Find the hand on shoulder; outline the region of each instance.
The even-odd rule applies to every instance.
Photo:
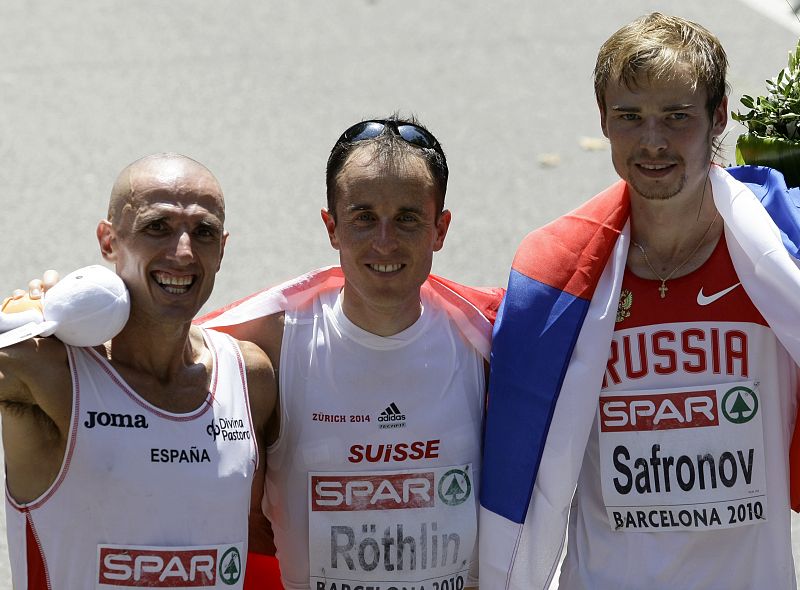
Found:
[[[59,273],[54,270],[47,270],[41,278],[33,279],[29,282],[27,290],[15,289],[10,296],[6,297],[0,305],[0,334],[31,322],[43,322],[42,305],[42,295],[59,281]]]

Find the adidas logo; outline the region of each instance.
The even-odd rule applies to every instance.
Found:
[[[397,428],[405,426],[406,416],[402,413],[393,401],[389,406],[380,413],[377,419],[380,424],[380,428]]]

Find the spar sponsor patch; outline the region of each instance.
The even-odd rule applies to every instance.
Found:
[[[476,477],[471,464],[397,471],[377,471],[334,473],[313,472],[309,474],[309,558],[312,588],[327,589],[405,587],[424,588],[463,587],[477,548],[477,528]]]
[[[376,510],[399,510],[412,508],[432,507],[434,503],[434,471],[414,473],[388,473],[372,475],[368,474],[340,475],[311,475],[311,511],[353,511]]]
[[[162,547],[115,545],[98,545],[98,589],[137,588],[172,588],[241,589],[243,584],[243,543],[198,547]]]
[[[718,425],[719,421],[715,390],[691,390],[693,391],[663,393],[659,394],[620,395],[600,400],[600,426],[602,432],[644,431],[672,429],[695,428]]]
[[[686,388],[640,392],[604,393],[600,399],[598,412],[600,460],[603,496],[610,524],[615,530],[628,531],[703,530],[751,525],[767,518],[766,481],[763,434],[758,387],[752,380],[701,388]]]

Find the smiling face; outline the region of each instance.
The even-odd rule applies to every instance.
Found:
[[[433,253],[441,249],[449,226],[450,212],[444,211],[437,216],[437,188],[427,165],[423,159],[413,154],[388,162],[375,158],[371,147],[367,145],[352,152],[336,180],[336,215],[324,209],[322,214],[332,246],[339,251],[341,264],[345,277],[343,308],[349,319],[364,329],[374,331],[370,317],[382,316],[395,319],[403,329],[415,321],[420,311],[419,290],[431,270]]]
[[[628,184],[634,197],[638,196],[648,200],[666,200],[683,195],[692,198],[703,193],[712,156],[712,140],[723,132],[727,122],[727,98],[715,109],[711,121],[706,107],[707,99],[706,88],[692,84],[689,67],[679,64],[674,76],[667,80],[659,79],[650,81],[642,74],[632,89],[621,82],[609,83],[605,91],[604,104],[601,108],[601,124],[605,135],[610,141],[614,166],[617,172]]]
[[[103,257],[113,263],[131,293],[132,314],[142,314],[169,321],[190,321],[208,298],[212,290],[216,273],[219,269],[227,236],[224,230],[224,200],[216,179],[202,166],[188,159],[153,159],[133,165],[115,186],[116,208],[112,197],[113,221],[102,221],[97,229]]]

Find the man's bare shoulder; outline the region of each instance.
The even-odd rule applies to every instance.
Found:
[[[274,410],[277,396],[277,384],[275,372],[270,358],[262,349],[252,342],[244,341],[239,341],[239,345],[242,352],[246,369],[248,389],[252,414],[256,424],[265,428]]]
[[[245,340],[237,340],[243,356],[248,374],[252,372],[261,376],[267,376],[272,375],[274,379],[274,372],[270,358],[265,351],[254,342]]]
[[[245,341],[253,343],[268,355],[275,370],[278,368],[284,323],[284,312],[264,316],[239,324],[214,329],[228,334],[240,341]]]
[[[0,400],[35,404],[40,404],[48,395],[69,382],[69,369],[66,348],[60,341],[54,338],[34,338],[0,350]]]
[[[8,347],[0,348],[0,357],[16,358],[21,361],[36,359],[40,362],[52,359],[58,361],[66,361],[67,355],[65,346],[61,341],[54,337],[42,338],[38,337],[28,339]]]

